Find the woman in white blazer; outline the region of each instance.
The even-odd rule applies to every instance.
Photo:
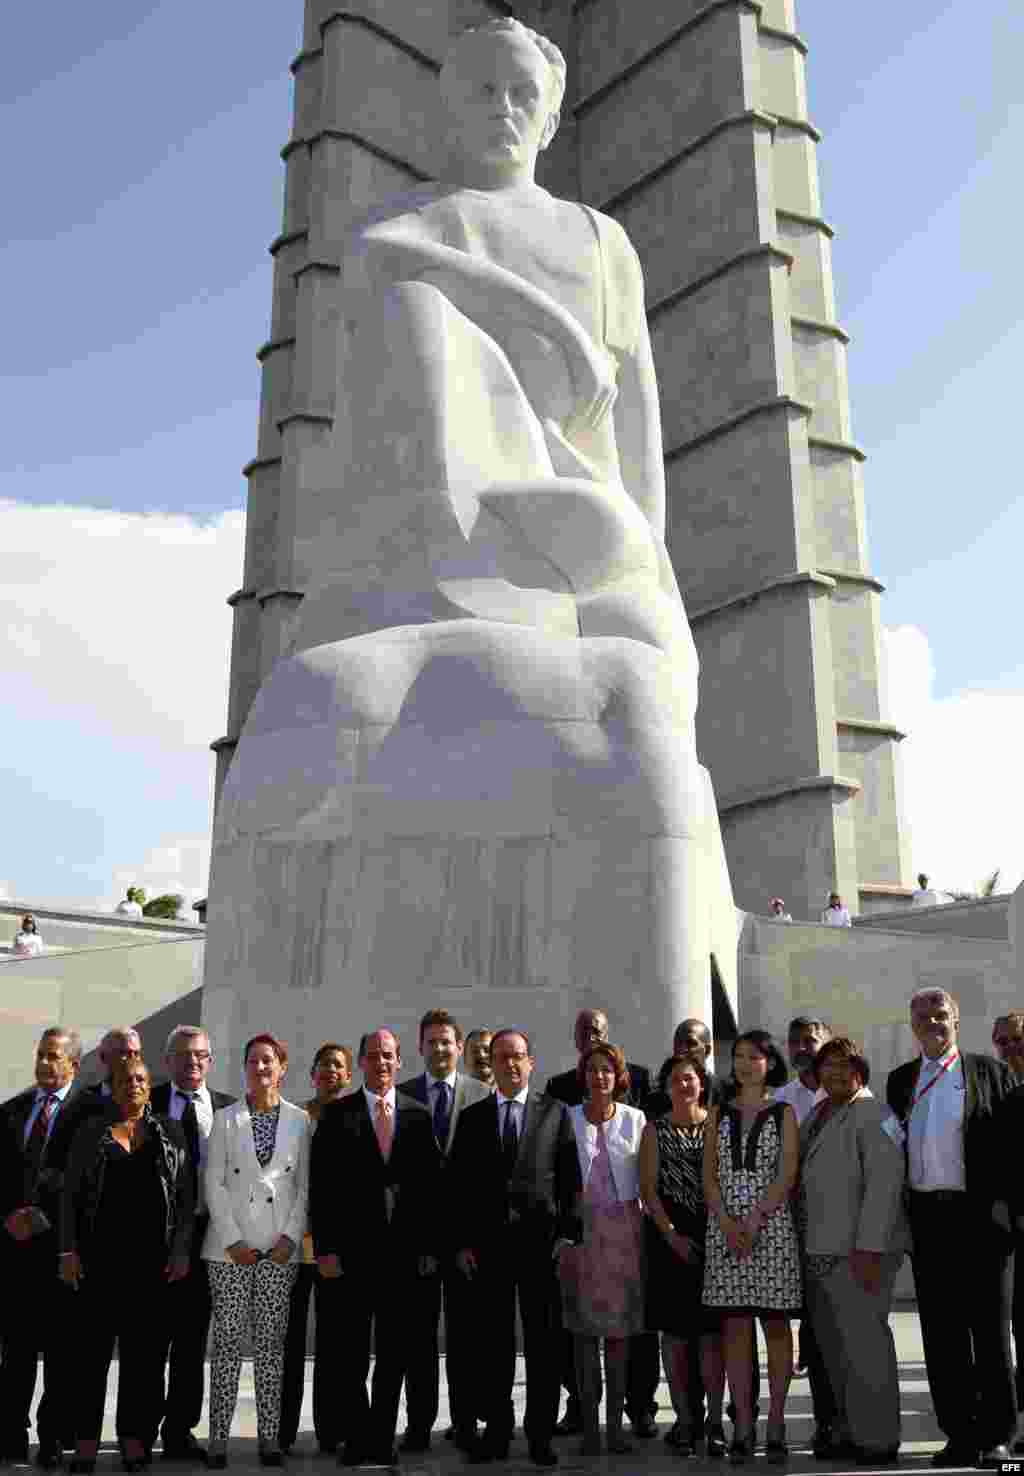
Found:
[[[602,1392],[600,1344],[604,1339],[608,1451],[618,1454],[631,1449],[621,1430],[626,1389],[628,1338],[644,1329],[643,1218],[640,1206],[639,1151],[645,1120],[643,1113],[623,1102],[630,1080],[623,1051],[607,1043],[597,1043],[583,1054],[579,1067],[586,1093],[586,1101],[571,1110],[582,1184],[580,1200],[581,1243],[560,1249],[558,1265],[562,1291],[564,1327],[573,1334],[576,1369],[584,1428],[583,1455],[600,1454],[598,1413]]]
[[[288,1055],[285,1043],[265,1033],[247,1042],[244,1055],[247,1090],[244,1100],[215,1112],[209,1140],[204,1182],[210,1222],[203,1249],[211,1285],[213,1339],[210,1382],[210,1437],[208,1466],[223,1470],[227,1463],[227,1440],[235,1410],[244,1342],[252,1338],[260,1461],[263,1466],[281,1466],[279,1427],[285,1339],[291,1290],[296,1278],[307,1212],[310,1121],[304,1110],[280,1098],[280,1085],[286,1072]]]

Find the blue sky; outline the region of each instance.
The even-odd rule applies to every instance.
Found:
[[[258,388],[255,351],[268,332],[271,266],[265,249],[280,227],[282,172],[278,152],[291,127],[288,64],[300,41],[302,0],[253,5],[250,0],[110,0],[60,11],[22,5],[7,18],[0,72],[0,124],[8,141],[3,382],[5,432],[0,450],[0,534],[0,602],[7,631],[0,667],[11,723],[0,746],[0,881],[15,897],[99,900],[137,874],[200,891],[211,772],[203,745],[223,729],[229,620],[220,599],[240,582],[241,465],[254,453]],[[893,631],[895,715],[913,725],[915,868],[949,850],[947,885],[968,886],[993,864],[1017,880],[1024,868],[1002,795],[992,790],[993,825],[961,843],[953,815],[940,825],[944,804],[984,815],[990,792],[970,787],[960,747],[983,729],[988,770],[1014,766],[1024,688],[1018,568],[1024,535],[1017,419],[1024,331],[1017,259],[1022,230],[1024,16],[1019,5],[988,0],[920,6],[805,0],[797,19],[807,43],[811,118],[825,134],[819,152],[824,214],[835,227],[834,261],[840,322],[854,335],[849,360],[854,436],[870,455],[865,474],[873,571],[888,584],[882,618]],[[74,518],[53,512],[57,504],[99,512]]]

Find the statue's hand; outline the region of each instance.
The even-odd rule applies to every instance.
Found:
[[[577,408],[565,428],[567,433],[577,430],[592,431],[598,427],[613,408],[618,394],[616,383],[617,367],[615,360],[602,349],[591,345],[590,351],[580,357],[573,366],[573,375],[577,398]]]

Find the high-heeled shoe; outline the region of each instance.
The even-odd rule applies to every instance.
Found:
[[[709,1419],[706,1423],[706,1454],[709,1459],[721,1459],[726,1455],[728,1447],[723,1424],[714,1422]]]
[[[752,1459],[754,1446],[753,1433],[744,1437],[734,1436],[729,1455],[729,1461],[732,1466],[739,1466]]]
[[[774,1434],[771,1425],[766,1431],[765,1459],[768,1464],[779,1465],[785,1464],[789,1457],[789,1450],[786,1435],[786,1427],[784,1423],[775,1429]]]

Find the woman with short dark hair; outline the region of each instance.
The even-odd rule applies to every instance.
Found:
[[[726,1369],[736,1411],[731,1461],[738,1466],[752,1457],[754,1437],[751,1361],[755,1317],[761,1322],[767,1344],[770,1402],[765,1458],[778,1465],[788,1458],[783,1410],[793,1371],[793,1346],[790,1318],[800,1315],[802,1304],[800,1253],[789,1202],[798,1171],[799,1137],[795,1116],[789,1104],[773,1102],[771,1089],[784,1083],[789,1073],[781,1053],[768,1031],[750,1030],[740,1035],[733,1045],[731,1090],[721,1108],[711,1107],[706,1127],[703,1174],[709,1216],[703,1298],[705,1306],[722,1314]]]
[[[243,1050],[247,1089],[245,1099],[214,1112],[204,1179],[210,1222],[203,1249],[211,1284],[213,1341],[210,1380],[210,1439],[207,1465],[220,1470],[227,1465],[227,1441],[236,1405],[244,1343],[252,1342],[260,1463],[265,1466],[282,1465],[279,1435],[285,1339],[290,1299],[306,1224],[310,1123],[307,1112],[282,1098],[279,1090],[287,1069],[288,1053],[286,1043],[265,1032],[250,1039]]]
[[[59,1266],[61,1279],[76,1290],[74,1343],[76,1351],[75,1436],[77,1450],[70,1469],[78,1474],[94,1471],[101,1434],[107,1381],[115,1340],[120,1350],[116,1426],[125,1471],[138,1471],[148,1463],[163,1407],[163,1344],[160,1336],[166,1285],[187,1275],[193,1220],[192,1173],[184,1134],[178,1123],[149,1109],[150,1073],[141,1059],[115,1061],[111,1071],[111,1108],[81,1125],[72,1142],[66,1165],[61,1213]]]
[[[607,1446],[611,1453],[623,1453],[631,1448],[622,1431],[629,1338],[644,1329],[643,1225],[639,1197],[639,1147],[644,1124],[644,1113],[622,1101],[629,1087],[629,1075],[622,1050],[606,1042],[593,1044],[581,1057],[580,1068],[586,1093],[585,1102],[571,1109],[582,1187],[579,1203],[581,1230],[579,1244],[561,1248],[557,1265],[562,1289],[563,1326],[573,1334],[575,1363],[584,1429],[583,1455],[600,1454],[598,1414],[602,1391],[600,1345],[604,1342],[605,1359]]]

